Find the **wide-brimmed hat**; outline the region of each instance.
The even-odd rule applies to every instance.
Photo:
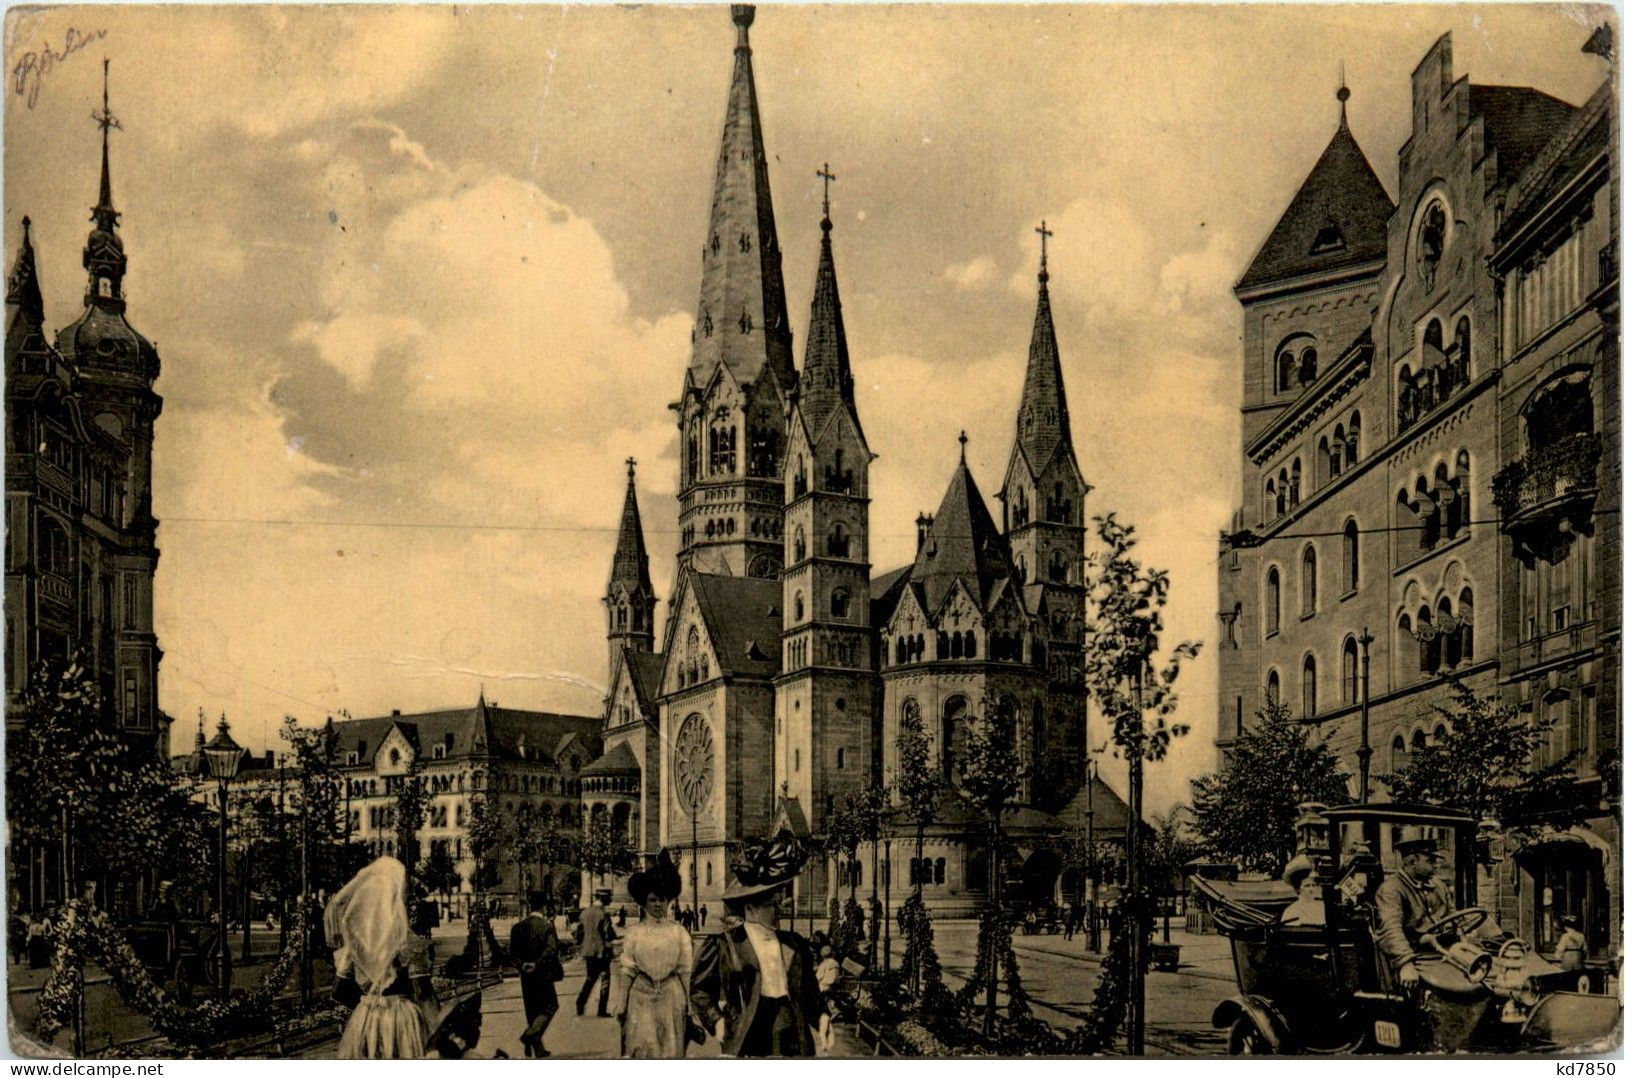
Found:
[[[474,1037],[474,1031],[482,1024],[482,992],[477,991],[458,1002],[447,1012],[427,1042],[431,1046],[442,1039],[455,1034],[463,1043],[463,1048],[470,1047]]]
[[[669,901],[675,900],[681,892],[681,877],[668,850],[662,849],[657,856],[655,865],[648,869],[633,873],[628,880],[627,889],[635,904],[642,906],[651,895]]]
[[[808,857],[805,845],[788,831],[782,831],[772,839],[749,840],[735,853],[731,865],[736,880],[723,892],[723,901],[733,901],[763,895],[787,886],[799,875]]]

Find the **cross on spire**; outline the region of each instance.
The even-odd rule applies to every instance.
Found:
[[[1041,282],[1047,282],[1048,278],[1047,265],[1047,240],[1055,234],[1047,228],[1047,222],[1041,220],[1040,225],[1034,231],[1041,237],[1041,258],[1039,278]]]
[[[109,90],[108,86],[109,76],[110,60],[104,57],[104,76],[103,103],[101,111],[92,113],[92,118],[102,130],[105,138],[108,129],[122,129],[122,125],[109,108]]]
[[[958,440],[961,447],[961,463],[965,463],[966,447],[968,441],[968,437],[965,431],[962,429],[959,435]]]
[[[628,456],[625,462],[628,468],[628,473],[629,481],[635,477],[636,458]]]
[[[108,85],[110,61],[104,57],[104,80],[102,109],[90,116],[102,132],[102,154],[99,198],[95,211],[99,227],[110,230],[116,224],[118,216],[112,206],[109,160],[109,132],[114,129],[122,130],[122,125],[110,110]]]
[[[1340,60],[1340,84],[1336,96],[1339,103],[1341,124],[1347,124],[1346,105],[1351,93],[1347,85],[1346,74],[1346,64]]]
[[[826,161],[823,166],[816,174],[823,182],[823,217],[825,224],[828,224],[830,212],[829,184],[839,178],[829,171],[829,165]]]

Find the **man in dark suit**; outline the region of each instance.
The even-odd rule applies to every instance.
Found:
[[[1425,945],[1422,930],[1456,909],[1449,888],[1436,877],[1437,841],[1430,837],[1417,837],[1395,842],[1395,849],[1401,858],[1401,868],[1383,879],[1375,898],[1378,927],[1378,946],[1396,972],[1402,986],[1410,987],[1421,979],[1417,949]]]
[[[545,1058],[551,1054],[543,1047],[543,1037],[559,1006],[555,982],[562,977],[559,941],[552,919],[543,912],[544,894],[538,890],[529,895],[530,913],[514,925],[510,933],[509,958],[519,970],[521,989],[528,1026],[519,1038],[527,1057]]]
[[[607,908],[613,893],[607,887],[594,891],[594,903],[581,914],[582,935],[580,951],[585,964],[585,980],[576,1000],[576,1015],[583,1016],[595,984],[601,983],[598,1001],[598,1017],[607,1018],[611,962],[613,958],[611,944],[616,934]]]
[[[780,903],[806,858],[798,842],[786,834],[771,842],[747,843],[735,861],[736,882],[723,893],[725,908],[743,921],[706,938],[697,956],[691,984],[691,1004],[696,1018],[719,1038],[724,1055],[744,1057],[812,1056],[830,1047],[830,1018],[817,985],[814,956],[803,937],[777,928]]]

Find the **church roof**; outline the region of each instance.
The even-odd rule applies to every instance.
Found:
[[[580,773],[583,777],[602,775],[641,774],[641,766],[632,750],[625,741],[621,741],[603,755],[582,769]]]
[[[791,339],[763,139],[747,32],[754,18],[754,6],[735,4],[731,9],[738,36],[717,169],[708,231],[704,241],[702,278],[690,366],[693,385],[704,386],[722,364],[742,383],[755,383],[764,367],[772,370],[786,390],[794,383]]]
[[[1013,566],[1004,537],[998,530],[968,468],[963,455],[913,565],[909,580],[923,591],[922,606],[934,615],[956,582],[963,581],[984,610],[998,586],[1014,577]]]
[[[799,405],[809,436],[816,438],[827,420],[844,404],[856,423],[853,379],[833,257],[831,238],[832,227],[826,202],[824,218],[821,222],[822,240],[802,369],[798,383]]]
[[[654,594],[649,573],[649,560],[644,538],[635,487],[635,465],[629,461],[627,487],[609,583],[609,588],[612,593],[617,585],[649,595]]]
[[[8,279],[6,301],[8,310],[5,349],[8,366],[18,357],[25,354],[48,353],[51,348],[43,332],[44,319],[43,302],[30,230],[31,220],[26,216],[22,218],[23,236],[19,251]]]
[[[1017,417],[1016,444],[1024,454],[1035,477],[1041,475],[1058,447],[1071,444],[1070,422],[1047,284],[1049,277],[1046,258],[1040,269],[1037,305],[1021,402]]]
[[[1092,807],[1094,812],[1094,825],[1097,835],[1120,835],[1126,833],[1130,816],[1127,804],[1096,772],[1090,779],[1093,789]],[[1087,813],[1090,807],[1090,790],[1082,787],[1071,801],[1055,814],[1056,821],[1065,828],[1082,831],[1087,825]]]
[[[621,653],[629,666],[634,688],[640,703],[647,713],[653,713],[656,709],[655,703],[659,694],[659,685],[665,658],[662,654],[625,647]]]
[[[780,637],[782,630],[782,585],[776,580],[689,572],[685,577],[705,621],[722,675],[771,676],[779,671]]]
[[[1347,268],[1386,259],[1387,221],[1395,206],[1348,127],[1345,112],[1332,138],[1235,288],[1239,291],[1300,276]]]

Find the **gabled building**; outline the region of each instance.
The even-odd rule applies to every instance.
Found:
[[[1532,88],[1476,85],[1453,71],[1451,37],[1436,40],[1411,75],[1413,130],[1398,154],[1398,187],[1391,200],[1350,133],[1344,87],[1337,132],[1235,289],[1244,315],[1243,504],[1220,548],[1219,748],[1229,747],[1257,708],[1272,700],[1290,707],[1380,799],[1383,776],[1403,768],[1413,751],[1444,732],[1452,678],[1558,720],[1548,759],[1574,752],[1596,795],[1597,825],[1524,852],[1481,882],[1479,898],[1509,927],[1549,950],[1561,912],[1581,913],[1596,947],[1618,942],[1617,900],[1609,900],[1602,866],[1618,856],[1617,799],[1618,531],[1612,515],[1618,484],[1617,292],[1610,86],[1580,109]]]

